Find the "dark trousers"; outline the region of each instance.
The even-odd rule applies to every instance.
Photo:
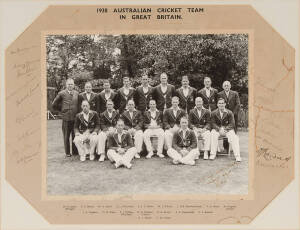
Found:
[[[73,141],[75,136],[74,129],[74,121],[67,121],[63,120],[62,123],[62,129],[64,141],[64,146],[66,155],[70,154],[71,153],[70,148],[70,136],[72,136],[72,155],[77,155],[78,153],[78,151]]]

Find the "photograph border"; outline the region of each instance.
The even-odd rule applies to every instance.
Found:
[[[48,30],[41,31],[41,92],[42,97],[41,100],[41,122],[42,126],[41,135],[41,164],[42,168],[41,201],[58,200],[66,201],[69,200],[77,201],[84,200],[116,200],[120,199],[123,201],[129,200],[134,201],[134,200],[141,201],[139,200],[152,201],[157,200],[161,201],[184,200],[254,200],[254,194],[255,190],[254,185],[254,178],[255,174],[254,169],[254,155],[256,143],[256,132],[255,121],[253,120],[254,114],[254,81],[253,77],[254,67],[254,30],[208,30],[186,29],[174,31],[175,32],[148,29],[144,30],[121,31],[109,30],[102,30]],[[106,35],[123,34],[127,35],[134,34],[144,35],[157,34],[208,34],[248,34],[248,106],[249,110],[248,117],[249,128],[248,139],[248,194],[244,195],[212,194],[214,195],[202,194],[141,194],[99,195],[48,195],[47,192],[47,118],[46,114],[47,108],[47,81],[46,58],[46,35],[85,35],[87,34],[91,35],[96,34]]]

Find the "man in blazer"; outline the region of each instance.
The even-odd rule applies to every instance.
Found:
[[[229,81],[224,81],[223,84],[223,88],[224,90],[219,93],[218,92],[218,97],[224,99],[226,104],[226,108],[233,112],[234,116],[235,124],[234,130],[237,131],[238,121],[238,115],[240,108],[240,99],[238,93],[239,92],[233,91],[231,89],[231,85]]]
[[[82,103],[82,112],[78,113],[76,116],[75,120],[74,129],[75,135],[74,142],[79,152],[81,162],[86,160],[86,155],[89,154],[90,156],[90,160],[94,160],[95,156],[94,154],[98,139],[97,135],[100,128],[100,123],[98,115],[96,111],[90,110],[90,106],[88,101],[84,100]],[[86,145],[90,146],[89,150]]]
[[[204,141],[204,149],[203,147],[204,153],[204,159],[207,160],[208,158],[208,152],[210,149],[210,142],[211,132],[210,134],[211,126],[210,114],[209,110],[205,109],[203,106],[203,100],[200,96],[195,99],[195,108],[190,111],[189,116],[189,122],[190,128],[194,131],[197,138],[197,145],[199,149],[199,142],[198,140],[200,136]]]
[[[172,158],[174,164],[180,164],[178,163],[189,165],[195,165],[195,160],[199,158],[200,153],[198,148],[197,147],[197,139],[194,132],[188,128],[188,120],[185,116],[180,119],[180,128],[179,130],[175,132],[173,139],[172,146],[167,152],[168,156]]]
[[[98,99],[97,94],[92,91],[92,86],[91,82],[86,82],[85,85],[85,92],[79,94],[78,99],[78,111],[81,112],[82,110],[82,101],[87,100],[89,102],[90,108],[91,110],[96,111],[97,111],[97,109]]]
[[[182,82],[182,87],[176,90],[176,93],[179,98],[179,107],[184,110],[185,110],[186,113],[190,113],[188,112],[194,107],[194,103],[196,96],[197,92],[196,89],[190,86],[189,85],[189,81],[188,76],[183,76],[182,79],[181,84]]]
[[[126,109],[128,101],[133,99],[133,97],[135,93],[135,89],[130,86],[130,78],[128,77],[124,77],[123,80],[123,87],[118,90],[117,93],[117,98],[116,100],[118,104],[117,108],[118,108],[120,114],[122,114]]]
[[[107,138],[115,132],[115,127],[119,118],[119,113],[114,108],[114,104],[112,100],[108,99],[106,103],[106,110],[102,113],[100,115],[100,125],[101,131],[98,136],[99,137],[98,141],[98,145],[97,150],[98,148],[99,161],[102,162],[105,160],[105,150],[106,142]]]
[[[162,112],[161,112],[156,108],[156,104],[155,100],[150,100],[149,105],[150,109],[144,113],[144,129],[145,127],[144,136],[144,140],[148,154],[145,158],[151,158],[154,154],[153,148],[150,140],[151,136],[157,136],[158,138],[158,145],[156,154],[160,157],[162,158],[165,156],[161,153],[163,152],[164,138],[164,130],[162,129],[163,125],[162,120]]]
[[[61,112],[62,118],[62,128],[64,143],[65,153],[67,157],[71,157],[70,144],[70,136],[72,136],[72,152],[73,156],[78,154],[77,148],[73,142],[74,136],[75,138],[74,127],[74,123],[75,117],[78,111],[78,93],[74,88],[74,80],[70,78],[71,79],[67,79],[66,84],[66,89],[63,90],[59,92],[52,103],[52,108]]]
[[[184,116],[186,116],[186,115],[185,111],[179,108],[179,98],[176,96],[172,98],[172,107],[168,109],[165,110],[163,116],[163,121],[165,132],[165,144],[167,148],[168,149],[172,147],[172,142],[173,136],[176,131],[178,131],[180,123],[180,119]]]
[[[156,101],[158,110],[162,111],[163,113],[164,109],[170,108],[172,104],[171,101],[172,101],[172,97],[176,95],[175,87],[172,85],[168,84],[168,77],[166,73],[162,73],[160,76],[160,84],[154,88],[153,93],[153,99]]]
[[[136,155],[137,151],[133,144],[133,141],[131,135],[127,132],[124,131],[124,121],[120,118],[117,123],[116,130],[113,134],[109,136],[108,141],[108,153],[107,151],[108,158],[111,162],[115,162],[115,167],[117,168],[123,165],[129,169],[133,166],[132,165],[131,162],[135,155]]]
[[[116,110],[116,106],[117,94],[111,88],[110,82],[108,80],[104,80],[103,83],[103,87],[104,89],[98,94],[97,107],[97,111],[99,115],[105,111],[106,109],[107,100],[110,100],[114,102],[114,107]]]
[[[211,87],[211,85],[212,83],[210,78],[209,77],[205,77],[204,79],[204,83],[205,87],[202,89],[198,91],[198,96],[200,96],[203,100],[203,106],[211,112],[215,110],[217,108],[218,90]]]
[[[228,142],[232,145],[232,149],[237,162],[241,161],[240,153],[239,138],[235,133],[234,131],[235,123],[233,113],[229,110],[225,108],[225,101],[223,98],[219,98],[217,103],[218,107],[219,108],[212,112],[211,119],[212,126],[211,137],[211,147],[210,158],[211,160],[215,159],[217,150],[218,148],[218,140],[219,136],[225,136],[228,138]]]
[[[136,105],[136,109],[142,112],[143,113],[147,110],[149,106],[149,102],[152,98],[153,89],[154,88],[149,85],[149,79],[147,75],[143,75],[141,79],[141,81],[142,85],[137,88],[134,95],[134,100]]]
[[[142,150],[143,140],[143,130],[142,132],[143,124],[143,116],[141,112],[135,109],[135,104],[133,100],[129,100],[127,104],[127,108],[129,108],[121,115],[121,119],[124,121],[125,127],[125,128],[134,139],[134,144],[138,153],[134,156],[137,158],[140,158],[140,155],[139,155]]]

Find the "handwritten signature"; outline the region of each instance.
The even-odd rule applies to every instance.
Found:
[[[282,156],[279,155],[279,154],[271,152],[270,151],[268,148],[260,148],[257,152],[257,156],[258,158],[262,158],[267,161],[270,161],[275,160],[289,162],[287,161],[291,160],[291,156],[286,157]]]

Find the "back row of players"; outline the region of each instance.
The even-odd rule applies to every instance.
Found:
[[[149,158],[156,153],[159,157],[163,157],[163,145],[167,151],[167,154],[173,159],[173,163],[194,164],[199,155],[198,137],[204,140],[204,159],[208,159],[209,150],[211,160],[215,159],[218,146],[218,136],[227,136],[237,161],[241,161],[238,136],[235,134],[237,117],[240,105],[239,97],[237,92],[230,90],[230,82],[226,81],[223,84],[223,91],[219,93],[216,89],[211,87],[211,79],[207,77],[203,80],[205,87],[198,91],[189,85],[188,76],[182,76],[182,87],[176,90],[174,86],[169,84],[167,74],[162,73],[160,77],[160,84],[155,87],[150,87],[148,75],[144,75],[141,79],[142,85],[136,89],[132,88],[128,77],[123,78],[124,86],[116,92],[110,88],[110,82],[105,80],[103,84],[104,90],[98,94],[92,92],[92,86],[90,82],[85,83],[85,92],[79,94],[74,89],[74,80],[68,79],[66,83],[66,89],[59,92],[52,104],[53,108],[61,111],[63,122],[62,127],[64,138],[65,151],[67,156],[71,156],[69,139],[71,134],[74,143],[72,153],[76,154],[78,149],[81,161],[85,161],[85,155],[90,154],[90,159],[94,160],[95,148],[100,156],[99,161],[105,161],[105,146],[106,140],[108,148],[107,155],[110,160],[115,162],[116,167],[123,165],[130,167],[132,158],[139,158],[143,143],[145,143]],[[150,139],[153,135],[158,137],[158,146],[154,152]],[[85,147],[87,142],[90,146],[89,150]]]

